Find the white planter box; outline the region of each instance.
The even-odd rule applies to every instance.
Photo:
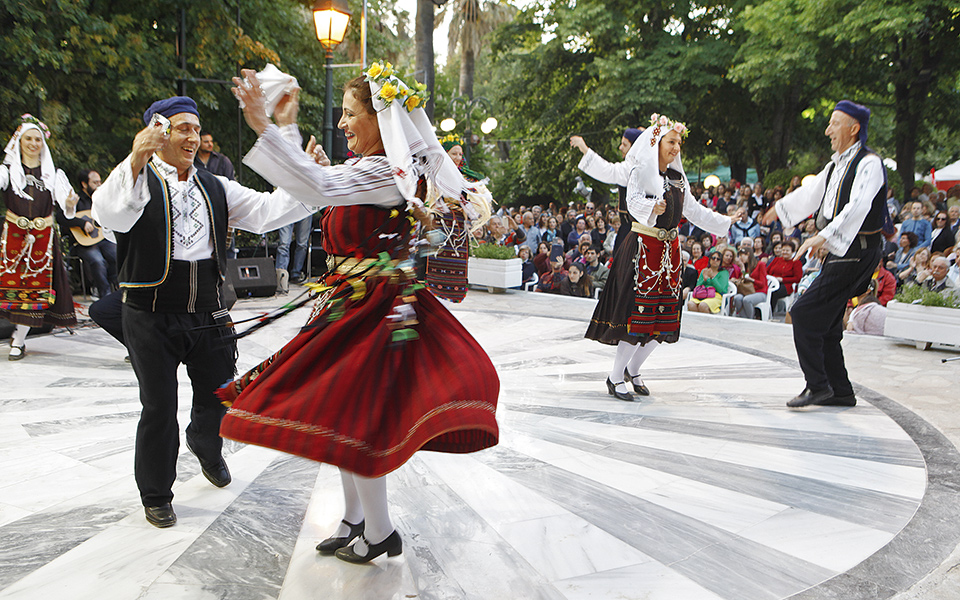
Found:
[[[520,286],[522,282],[522,262],[519,258],[503,260],[469,257],[467,275],[469,284],[475,286],[484,286],[490,288],[490,291],[503,291],[507,288]]]
[[[919,349],[927,349],[933,343],[960,345],[960,309],[906,304],[893,300],[888,303],[884,334],[889,337],[896,337],[914,341]]]

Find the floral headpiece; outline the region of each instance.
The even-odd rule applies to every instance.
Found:
[[[651,146],[655,145],[660,135],[661,130],[665,129],[675,131],[680,134],[682,139],[686,139],[689,135],[689,131],[685,124],[677,121],[671,121],[668,117],[655,113],[650,116],[650,126],[655,128],[651,140]]]
[[[26,124],[28,123],[36,125],[42,132],[46,139],[50,139],[51,134],[48,128],[45,124],[35,117],[28,113],[26,113],[20,116],[22,124]]]
[[[385,62],[374,62],[365,73],[365,81],[376,83],[381,86],[375,97],[382,101],[385,107],[389,107],[393,101],[399,98],[409,113],[418,107],[425,105],[428,99],[427,85],[414,81],[414,87],[409,86],[400,79],[391,63]]]

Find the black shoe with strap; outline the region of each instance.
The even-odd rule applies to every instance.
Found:
[[[345,520],[340,521],[349,528],[348,535],[341,537],[330,537],[319,543],[316,547],[318,553],[326,555],[333,554],[339,549],[347,546],[356,538],[364,532],[364,520],[357,524],[352,524]]]
[[[628,371],[625,368],[624,374],[626,379],[628,379],[633,387],[636,393],[643,396],[650,396],[650,391],[641,379],[640,385],[636,383],[636,378],[640,378],[640,374],[635,375],[630,375]]]
[[[607,390],[608,388],[608,393],[616,398],[621,400],[630,402],[634,401],[634,397],[628,392],[620,392],[616,390],[616,386],[624,382],[613,383],[608,377],[606,380]]]
[[[361,538],[367,546],[367,550],[365,554],[361,555],[355,551],[355,544],[338,549],[335,553],[336,557],[347,562],[355,563],[359,564],[368,562],[376,558],[385,553],[390,557],[396,556],[402,553],[402,540],[395,529],[387,538],[377,544],[370,544],[362,535]]]

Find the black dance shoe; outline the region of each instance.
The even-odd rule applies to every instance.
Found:
[[[163,505],[154,507],[144,507],[146,519],[151,525],[160,528],[165,528],[173,526],[178,520],[170,502]]]
[[[349,532],[345,537],[331,537],[324,540],[317,545],[316,549],[321,554],[328,555],[333,554],[339,549],[348,546],[355,538],[363,533],[364,527],[364,520],[357,524],[352,524],[342,519],[342,523],[349,527]]]
[[[856,406],[856,398],[854,394],[842,396],[835,395],[828,399],[817,403],[818,405],[827,406],[840,406],[849,407]]]
[[[813,391],[806,387],[799,395],[787,402],[787,407],[796,408],[811,405],[823,405],[824,401],[828,401],[834,397],[833,391],[829,388],[818,391]]]
[[[223,458],[219,456],[217,461],[209,461],[202,458],[200,456],[193,447],[188,436],[186,439],[186,445],[189,451],[197,457],[200,463],[202,473],[209,482],[218,488],[222,488],[231,483],[232,478],[228,468]]]
[[[634,397],[628,392],[618,392],[615,386],[620,384],[614,384],[608,377],[606,382],[608,393],[616,398],[621,400],[630,402],[634,401]]]
[[[635,383],[635,378],[640,377],[639,373],[635,376],[629,374],[629,372],[625,369],[624,373],[625,375],[625,379],[628,379],[632,385],[636,393],[642,396],[650,396],[650,391],[641,380],[640,384]]]
[[[402,540],[395,529],[386,539],[379,543],[371,545],[363,538],[368,547],[366,555],[359,555],[354,550],[354,545],[344,547],[336,550],[335,555],[338,559],[357,564],[365,563],[385,553],[390,557],[396,556],[402,553]]]

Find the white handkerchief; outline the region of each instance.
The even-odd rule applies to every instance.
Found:
[[[275,109],[284,95],[299,87],[296,78],[281,71],[273,64],[268,63],[264,69],[257,73],[257,79],[265,96],[265,110],[268,117],[273,115]],[[243,101],[239,105],[244,108]]]

